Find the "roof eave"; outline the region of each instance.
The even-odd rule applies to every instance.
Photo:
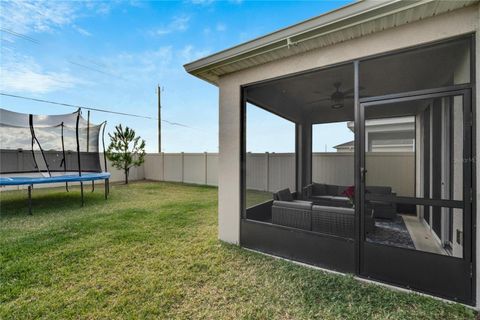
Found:
[[[265,35],[240,44],[188,63],[184,65],[185,70],[190,73],[196,70],[223,60],[231,58],[254,49],[279,42],[286,42],[288,38],[292,37],[304,32],[319,28],[328,23],[354,16],[371,9],[385,6],[393,3],[400,2],[400,0],[392,0],[383,2],[375,1],[372,2],[363,0],[360,0],[315,17],[276,31]]]
[[[218,69],[223,67],[251,57],[257,56],[280,49],[289,48],[293,44],[337,31],[343,28],[349,28],[370,20],[400,11],[414,8],[418,6],[433,3],[437,0],[425,0],[411,1],[389,0],[380,2],[376,1],[367,1],[361,0],[313,18],[244,43],[197,60],[184,65],[185,70],[189,73],[217,86],[219,77],[230,72],[226,72]],[[461,2],[470,2],[468,1],[458,1]]]

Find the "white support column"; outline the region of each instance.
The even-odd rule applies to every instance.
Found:
[[[240,236],[240,89],[240,85],[221,79],[219,89],[220,89],[219,122],[219,150],[218,181],[219,189],[218,193],[219,235],[219,239],[234,244],[239,244]]]

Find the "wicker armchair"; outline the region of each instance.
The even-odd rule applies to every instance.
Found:
[[[309,201],[294,200],[289,190],[285,189],[278,192],[274,195],[274,200],[272,206],[272,223],[279,225],[300,229],[313,231],[325,234],[335,235],[341,237],[350,238],[354,237],[355,210],[350,208],[314,205]],[[365,229],[367,233],[374,231],[375,223],[371,216],[365,216]]]
[[[307,230],[311,230],[312,212],[312,203],[305,201],[274,201],[272,207],[272,223],[285,226],[301,229]]]
[[[320,233],[336,235],[341,237],[354,238],[354,209],[350,208],[337,207],[321,206],[314,205],[312,208],[312,230]]]
[[[321,233],[334,235],[347,238],[353,238],[355,230],[354,224],[355,216],[355,209],[351,208],[324,206],[312,205],[312,230]],[[371,215],[366,215],[364,225],[366,234],[375,231],[375,222]]]

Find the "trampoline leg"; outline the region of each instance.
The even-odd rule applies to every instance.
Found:
[[[94,192],[95,190],[95,183],[92,179],[92,191],[90,192]]]
[[[32,215],[32,198],[31,200],[32,187],[30,184],[28,187],[28,205],[29,215]]]
[[[108,197],[108,179],[105,179],[104,188],[105,201]]]
[[[66,191],[69,192],[68,182],[65,183]]]
[[[83,208],[84,205],[84,195],[83,182],[80,182],[81,190],[81,204]]]

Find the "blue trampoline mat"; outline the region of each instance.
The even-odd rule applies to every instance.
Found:
[[[0,186],[22,185],[43,184],[48,183],[71,182],[89,181],[109,179],[111,175],[109,172],[103,172],[99,173],[82,173],[81,176],[77,174],[56,176],[52,177],[0,177]]]

